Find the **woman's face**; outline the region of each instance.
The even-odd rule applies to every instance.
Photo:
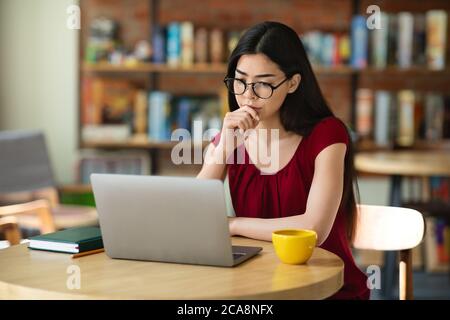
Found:
[[[269,59],[265,54],[254,54],[242,55],[238,61],[234,77],[242,80],[247,83],[262,82],[276,86],[286,79],[285,75],[274,62]],[[271,97],[267,99],[262,99],[255,95],[249,84],[244,94],[239,95],[235,95],[238,104],[240,108],[247,106],[251,107],[257,111],[261,120],[268,119],[278,114],[280,108],[287,94],[294,91],[298,85],[293,88],[291,79],[281,84],[278,88],[274,89]]]

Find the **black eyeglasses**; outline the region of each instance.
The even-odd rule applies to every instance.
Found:
[[[247,83],[240,79],[232,78],[224,78],[224,82],[228,89],[231,93],[236,95],[240,95],[244,94],[247,89],[247,85],[251,85],[254,94],[258,97],[262,99],[268,99],[273,95],[273,91],[276,89],[289,79],[285,78],[282,82],[275,86],[265,82],[261,82]]]

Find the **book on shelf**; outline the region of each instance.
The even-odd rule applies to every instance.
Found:
[[[413,145],[415,136],[414,125],[415,121],[414,118],[415,100],[414,92],[410,90],[401,90],[398,94],[398,127],[397,131],[396,140],[397,145],[405,147]]]
[[[165,28],[159,25],[155,24],[152,28],[152,48],[153,52],[152,56],[151,61],[155,63],[165,63],[166,61],[166,42],[165,40],[166,36],[165,32]]]
[[[166,92],[158,91],[151,91],[148,97],[148,125],[149,123],[148,131],[148,135],[150,139],[157,141],[161,141],[170,140],[170,94]]]
[[[307,54],[310,61],[312,65],[316,65],[321,63],[321,53],[322,37],[322,33],[319,31],[315,30],[307,32],[299,36],[304,45]]]
[[[187,98],[183,97],[178,101],[177,106],[177,128],[186,129],[186,130],[190,130],[190,115],[192,106],[191,104],[191,100]]]
[[[109,56],[111,52],[111,48],[114,48],[116,43],[118,43],[119,26],[118,22],[112,19],[104,17],[100,17],[93,19],[89,27],[89,33],[87,41],[85,55],[84,57],[85,61],[91,62],[108,61]]]
[[[400,68],[410,68],[412,64],[413,37],[413,30],[414,32],[413,23],[413,15],[408,12],[400,12],[398,15],[398,52],[397,50],[398,58],[398,63]]]
[[[230,55],[237,45],[241,36],[241,32],[240,32],[236,30],[231,30],[233,31],[229,31],[228,36],[227,46],[228,52],[228,56]]]
[[[363,140],[373,138],[375,145],[382,147],[391,147],[395,145],[402,147],[411,147],[417,140],[430,141],[439,141],[450,138],[450,98],[445,95],[434,92],[414,92],[410,90],[403,90],[396,92],[392,92],[384,90],[378,90],[374,91],[367,88],[358,88],[356,95],[356,103],[355,116],[356,132],[359,138]]]
[[[82,141],[86,143],[95,142],[116,142],[116,143],[128,141],[131,136],[132,136],[130,126],[127,124],[102,124],[98,125],[83,125],[81,129],[81,135]]]
[[[426,96],[425,101],[425,126],[424,130],[425,134],[425,138],[428,140],[439,140],[443,138],[444,120],[443,122],[445,111],[444,96],[433,93],[431,93]]]
[[[348,35],[341,33],[330,33],[313,30],[300,35],[300,38],[304,45],[307,54],[311,64],[325,66],[329,67],[347,64],[350,57],[350,41]]]
[[[88,76],[83,78],[82,93],[82,124],[114,124],[130,122],[137,90],[131,82],[127,80],[119,79],[100,78],[96,77],[92,78]]]
[[[194,44],[195,48],[194,54],[196,63],[207,63],[208,59],[208,46],[209,48],[208,41],[208,32],[206,28],[200,27],[195,32]]]
[[[366,23],[367,17],[360,15],[352,16],[349,33],[339,32],[328,32],[313,30],[299,35],[304,45],[312,65],[334,66],[346,65],[359,69],[365,68],[369,65],[379,69],[389,66],[398,66],[405,69],[415,66],[423,66],[433,70],[441,70],[445,68],[445,61],[447,41],[447,12],[443,10],[432,10],[422,13],[401,12],[397,13],[380,12],[381,28],[368,29]],[[195,63],[223,63],[236,45],[242,31],[216,28],[208,29],[202,26],[195,26],[192,21],[173,21],[163,26],[157,25],[152,25],[152,35],[150,40],[152,52],[150,61],[157,63],[166,63],[170,66],[175,67],[181,66],[188,67]],[[106,31],[105,38],[90,41],[85,53],[85,60],[91,62],[108,61],[112,63],[117,60],[121,63],[128,61],[148,61],[148,59],[143,60],[134,53],[126,55],[127,49],[119,46],[121,42],[116,31]],[[111,20],[112,30],[118,26],[116,21]],[[113,59],[116,55],[126,59]]]
[[[181,65],[184,67],[188,67],[193,65],[194,61],[194,27],[192,22],[186,21],[181,23]]]
[[[172,95],[167,92],[157,91],[153,91],[149,93],[149,106],[148,119],[149,127],[148,136],[150,140],[159,141],[166,141],[172,139],[172,135],[176,129],[186,129],[188,134],[192,136],[194,130],[194,121],[202,121],[195,128],[201,127],[203,131],[210,129],[216,129],[221,126],[221,99],[215,95],[187,96],[183,95],[179,96]]]
[[[443,211],[450,207],[450,178],[441,176],[434,176],[424,179],[421,177],[405,177],[408,188],[404,188],[402,192],[402,198],[406,205],[411,205],[420,204],[424,205],[420,212],[425,215],[426,232],[423,240],[425,259],[425,268],[427,272],[448,272],[449,268],[450,236],[450,229],[448,223],[444,217],[436,215],[435,209]],[[425,181],[427,186],[423,185]]]
[[[78,157],[75,174],[77,182],[81,184],[90,184],[90,175],[93,173],[128,174],[141,175],[146,175],[150,173],[149,171],[151,162],[150,158],[147,152],[143,151],[107,151],[91,150],[87,149],[82,151]]]
[[[387,65],[397,65],[398,63],[398,58],[397,54],[398,50],[398,15],[396,14],[388,13],[388,26],[387,49],[388,49],[387,56]]]
[[[413,64],[419,66],[426,66],[426,45],[427,47],[426,40],[426,19],[424,14],[420,13],[421,14],[414,14],[414,22],[413,47]]]
[[[444,219],[433,217],[426,217],[425,220],[427,232],[425,234],[426,272],[448,272],[449,268],[450,237],[450,227],[446,223]]]
[[[148,101],[147,96],[147,92],[144,90],[139,90],[136,95],[134,106],[134,131],[135,135],[140,136],[146,136],[148,123],[147,110],[148,106],[147,105]]]
[[[227,31],[217,28],[208,29],[201,26],[195,26],[192,21],[187,21],[179,22],[173,21],[164,26],[158,25],[153,25],[152,37],[151,39],[153,54],[150,60],[155,63],[165,63],[172,67],[189,67],[196,63],[204,64],[207,63],[221,63],[225,62],[226,57],[235,47],[239,39],[241,32],[236,30]]]
[[[446,42],[447,34],[446,36],[447,26],[447,12],[443,10],[431,10],[426,13],[427,31],[426,37],[427,41],[427,56],[428,68],[436,70],[440,70],[445,68]]]
[[[28,248],[30,249],[66,253],[80,253],[103,248],[103,244],[100,227],[78,227],[41,235],[33,237],[29,239]]]
[[[219,63],[224,61],[225,57],[224,52],[225,54],[224,41],[224,35],[222,30],[218,28],[213,28],[210,33],[209,43],[210,45],[209,51],[210,53],[210,59],[212,63]]]
[[[373,94],[372,90],[364,88],[359,88],[356,93],[356,131],[360,138],[365,139],[370,137],[372,133],[373,127]]]
[[[362,36],[364,28],[363,22],[357,15],[353,18],[351,27],[352,37],[352,42],[357,41],[359,42],[352,45],[352,56],[356,57],[365,51],[365,47],[369,46],[370,61],[370,65],[376,68],[382,69],[388,66],[397,66],[400,68],[407,69],[416,66],[426,67],[432,70],[441,70],[445,68],[445,60],[447,41],[446,31],[447,29],[447,12],[443,10],[433,10],[423,13],[416,13],[406,12],[394,13],[380,12],[381,29],[368,30],[370,40],[367,45],[364,41],[365,36]],[[365,63],[358,63],[357,59],[352,59],[352,65],[356,68],[363,68]],[[355,37],[359,34],[359,39]]]
[[[179,66],[181,62],[181,31],[180,24],[176,22],[171,22],[167,27],[167,65],[174,67]]]
[[[82,95],[81,99],[82,103],[81,110],[81,120],[82,124],[100,124],[102,121],[102,83],[101,79],[96,78],[88,76],[82,78],[81,88],[82,90]]]
[[[366,25],[366,18],[360,15],[356,15],[352,18],[351,25],[351,41],[352,49],[351,62],[351,66],[357,69],[361,69],[367,67],[368,53],[368,29]]]
[[[371,61],[372,65],[376,68],[384,68],[387,66],[388,56],[388,47],[389,15],[383,12],[380,12],[380,18],[381,28],[373,30],[370,35],[371,45]]]
[[[390,129],[391,109],[391,94],[387,91],[382,90],[375,92],[375,109],[374,140],[375,144],[379,146],[385,147],[389,146],[392,142],[392,133]]]
[[[326,34],[325,36],[324,34],[322,41],[323,41],[322,45],[321,58],[321,64],[326,67],[332,66],[335,59],[334,55],[335,53],[335,43],[336,43],[334,35],[330,34]]]

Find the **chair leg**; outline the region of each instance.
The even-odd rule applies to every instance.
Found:
[[[15,223],[9,223],[7,224],[2,226],[3,232],[4,230],[4,235],[6,239],[9,242],[11,246],[20,244],[21,238],[21,233],[17,224]]]
[[[413,288],[412,265],[412,248],[407,250],[401,250],[400,253],[399,277],[399,296],[400,300],[414,300],[413,293]]]
[[[383,278],[383,282],[382,293],[385,299],[390,299],[388,300],[397,299],[393,289],[395,281],[397,281],[397,274],[396,270],[398,255],[397,251],[385,251],[384,254]]]
[[[384,265],[383,270],[384,278],[382,292],[386,299],[396,299],[395,295],[393,291],[393,286],[396,280],[397,274],[396,270],[397,264],[397,251],[386,251],[384,255]],[[394,175],[390,177],[390,197],[389,201],[391,206],[398,207],[402,206],[402,176],[398,175]]]

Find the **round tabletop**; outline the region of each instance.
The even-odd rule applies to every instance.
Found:
[[[369,173],[391,175],[426,176],[443,176],[450,175],[450,152],[446,151],[382,151],[378,152],[363,152],[355,154],[355,167],[357,171]]]
[[[233,236],[232,243],[236,245],[258,246],[264,248],[257,256],[233,268],[126,260],[111,259],[104,252],[74,259],[68,254],[29,250],[26,244],[14,246],[0,251],[0,299],[181,299],[323,299],[336,293],[343,286],[343,262],[337,255],[317,247],[310,259],[305,265],[289,265],[281,263],[275,253],[272,243]],[[79,282],[74,281],[74,276],[78,276]],[[79,289],[74,285],[79,283]]]

